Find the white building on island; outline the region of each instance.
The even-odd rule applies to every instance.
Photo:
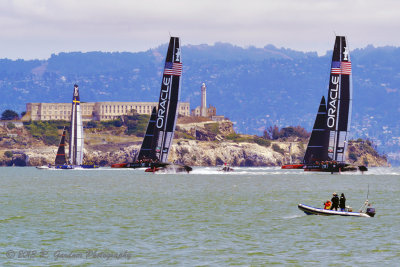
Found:
[[[128,115],[135,111],[139,114],[145,114],[150,115],[153,107],[158,105],[158,102],[81,102],[82,118],[83,121],[87,121],[94,120],[99,121],[112,120],[124,115]],[[27,120],[31,120],[35,121],[40,120],[44,121],[49,120],[70,120],[71,114],[71,103],[26,103]],[[190,106],[189,102],[180,102],[178,108],[178,114],[182,116],[190,116]]]

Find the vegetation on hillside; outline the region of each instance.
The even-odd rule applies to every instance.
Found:
[[[37,139],[41,140],[47,145],[56,145],[59,143],[60,137],[58,131],[58,129],[62,129],[65,125],[68,125],[68,122],[64,121],[55,120],[53,121],[36,121],[24,122],[24,126],[33,137]]]
[[[359,162],[368,167],[369,163],[369,162],[368,158],[371,157],[384,159],[382,160],[387,161],[387,157],[385,154],[381,154],[377,152],[377,146],[371,140],[367,139],[365,140],[360,138],[356,140],[351,140],[349,141],[348,152],[348,158],[350,162]]]
[[[301,140],[307,139],[310,137],[310,133],[306,131],[303,127],[299,126],[294,126],[284,127],[280,129],[279,128],[278,126],[274,125],[275,126],[271,126],[266,130],[264,130],[263,138],[270,140],[275,140],[293,138],[297,138]]]
[[[271,141],[263,138],[261,137],[249,135],[242,135],[234,133],[233,133],[225,137],[227,138],[225,139],[230,140],[239,143],[243,142],[254,143],[265,147],[269,147],[271,145]]]
[[[135,135],[141,137],[143,137],[147,127],[149,116],[147,115],[140,115],[136,113],[128,116],[123,116],[118,119],[106,121],[90,121],[84,123],[84,128],[89,129],[93,132],[109,132],[114,135]],[[60,136],[58,130],[66,126],[69,128],[70,123],[66,121],[56,120],[49,121],[36,121],[24,122],[25,129],[37,140],[42,140],[47,145],[57,145],[60,139]]]
[[[1,116],[1,120],[18,120],[19,118],[19,114],[16,112],[12,110],[7,109],[7,110],[4,111]]]

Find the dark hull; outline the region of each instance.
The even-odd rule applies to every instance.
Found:
[[[302,204],[298,204],[298,208],[304,212],[308,215],[315,215],[332,216],[336,215],[340,216],[344,216],[363,217],[374,217],[365,213],[353,212],[343,211],[327,210],[313,207]]]
[[[165,166],[152,166],[144,171],[147,172],[158,172],[175,173],[179,173],[184,172],[188,173],[193,170],[191,166],[180,164],[168,164]]]
[[[338,163],[340,164],[328,164],[324,165],[318,164],[312,164],[304,165],[303,167],[304,171],[323,172],[335,173],[336,172],[340,173],[341,172],[355,172],[359,170],[362,171],[367,171],[368,169],[364,166],[355,166],[348,164]]]

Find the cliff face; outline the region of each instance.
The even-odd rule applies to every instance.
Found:
[[[233,166],[278,166],[285,164],[301,162],[307,144],[298,140],[282,141],[268,141],[260,138],[256,139],[252,136],[238,135],[234,133],[232,122],[224,121],[219,123],[207,121],[196,123],[192,122],[179,124],[169,157],[170,162],[177,161],[192,166],[213,166],[220,165],[226,162]],[[46,165],[54,162],[57,146],[47,146],[30,138],[24,129],[19,129],[16,135],[6,129],[0,129],[4,136],[0,143],[0,166],[33,166]],[[140,148],[141,142],[140,138],[125,136],[115,136],[115,133],[93,133],[89,130],[85,130],[85,161],[95,163],[104,166],[109,166],[114,163],[130,162],[134,161],[136,154]],[[369,142],[349,142],[348,161],[357,165],[378,166],[387,166],[386,158],[379,155]],[[230,140],[233,135],[236,139]],[[257,143],[257,139],[263,141]]]
[[[181,141],[172,147],[171,155],[170,156],[172,160],[178,160],[188,165],[196,166],[211,166],[220,165],[226,162],[233,166],[279,166],[283,161],[283,155],[268,148],[266,148],[256,144],[248,143],[220,142]]]

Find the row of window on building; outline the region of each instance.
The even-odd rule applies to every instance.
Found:
[[[108,120],[115,119],[122,115],[126,115],[134,110],[140,114],[146,114],[150,115],[153,107],[159,104],[156,102],[125,102],[127,104],[121,103],[97,102],[95,103],[81,103],[81,107],[83,118],[83,120]],[[63,103],[26,103],[26,110],[30,117],[31,120],[69,120],[71,113],[71,104]],[[190,104],[187,102],[180,102],[178,113],[184,116],[190,116]]]

